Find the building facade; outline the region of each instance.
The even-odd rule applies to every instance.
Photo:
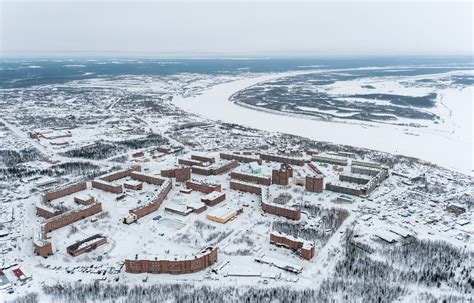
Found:
[[[216,262],[218,258],[218,247],[207,247],[198,254],[187,258],[159,259],[158,258],[152,259],[138,259],[137,255],[135,259],[125,259],[125,271],[128,273],[159,273],[182,274],[197,272],[202,270],[210,266]]]

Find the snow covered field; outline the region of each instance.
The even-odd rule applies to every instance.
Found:
[[[277,74],[271,74],[220,84],[206,90],[200,95],[188,97],[174,97],[174,103],[181,108],[189,112],[214,120],[238,124],[267,131],[276,131],[305,137],[316,140],[367,148],[418,158],[467,174],[472,174],[472,164],[473,160],[472,149],[473,88],[469,87],[461,90],[452,88],[439,91],[444,95],[442,104],[438,104],[436,109],[445,121],[443,125],[426,128],[418,128],[366,122],[327,122],[270,112],[266,110],[256,109],[240,106],[228,100],[234,93],[253,85],[270,80],[310,72],[293,72]]]

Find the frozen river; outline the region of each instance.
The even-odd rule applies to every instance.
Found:
[[[266,131],[286,133],[306,137],[311,139],[372,149],[397,154],[419,158],[466,174],[472,174],[472,165],[473,161],[472,148],[473,87],[461,90],[453,89],[445,90],[443,102],[449,113],[445,118],[447,122],[438,128],[415,128],[411,127],[359,122],[328,122],[262,111],[240,106],[228,101],[231,95],[238,91],[261,82],[284,76],[301,74],[301,72],[294,73],[274,74],[244,79],[217,85],[205,91],[201,95],[190,97],[175,97],[173,102],[179,107],[188,112],[194,113],[209,119],[238,124]]]

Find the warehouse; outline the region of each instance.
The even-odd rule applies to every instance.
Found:
[[[224,205],[208,213],[206,216],[207,219],[220,223],[225,223],[234,218],[243,212],[243,209]]]
[[[95,235],[87,238],[74,244],[67,247],[66,250],[71,256],[77,256],[90,251],[94,250],[98,247],[107,243],[107,238],[101,235],[101,234],[97,234]]]

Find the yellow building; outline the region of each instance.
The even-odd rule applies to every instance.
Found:
[[[207,219],[220,223],[225,223],[232,219],[242,212],[242,208],[231,207],[224,205],[208,213],[206,217]]]

